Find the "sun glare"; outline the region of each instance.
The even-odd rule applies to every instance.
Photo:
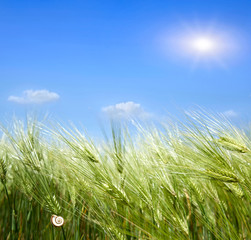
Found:
[[[215,51],[217,46],[217,42],[213,39],[208,37],[198,37],[194,39],[192,39],[191,44],[191,48],[199,53],[205,54],[214,52]]]
[[[216,64],[221,66],[225,68],[230,61],[238,56],[240,48],[239,35],[234,31],[226,27],[212,23],[204,24],[200,23],[196,24],[192,23],[185,23],[185,24],[168,29],[170,30],[164,35],[163,42],[163,46],[162,51],[169,56],[179,61],[185,60],[186,62],[188,59],[190,65],[195,66],[195,68],[200,65],[212,66]]]
[[[201,33],[197,33],[189,34],[185,35],[180,38],[180,46],[184,54],[191,58],[192,57],[208,60],[222,57],[225,53],[228,42],[227,40],[222,38],[220,34],[220,33],[209,34],[205,34]]]

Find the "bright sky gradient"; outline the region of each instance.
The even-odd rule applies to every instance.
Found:
[[[199,0],[181,1],[174,0],[164,1],[157,0],[119,1],[97,1],[93,0],[81,1],[27,1],[2,0],[0,4],[0,108],[1,120],[8,118],[14,114],[23,115],[27,112],[34,111],[42,114],[48,112],[57,119],[81,124],[93,132],[98,126],[98,120],[107,114],[124,118],[131,115],[145,119],[150,118],[161,118],[168,112],[175,114],[181,109],[185,110],[196,104],[227,115],[231,118],[251,119],[251,47],[251,2],[247,0],[238,1],[232,0],[211,0],[203,1]],[[194,39],[202,45],[195,46]],[[208,42],[205,36],[213,40]],[[212,53],[211,49],[218,49]]]

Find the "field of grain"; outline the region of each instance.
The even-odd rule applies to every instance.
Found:
[[[65,128],[61,125],[47,121],[39,121],[29,117],[27,121],[14,120],[10,123],[2,125],[2,137],[0,143],[0,207],[0,239],[120,239],[154,239],[158,240],[215,239],[247,240],[251,238],[251,137],[249,129],[241,129],[234,126],[223,116],[209,114],[202,112],[190,112],[185,123],[172,121],[163,123],[162,127],[145,126],[135,123],[132,134],[124,124],[113,123],[109,137],[99,142],[94,141],[81,130],[74,128]],[[64,224],[56,227],[51,223],[51,215],[63,216]]]

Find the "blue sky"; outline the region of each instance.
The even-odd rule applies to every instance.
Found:
[[[192,106],[197,105],[225,114],[232,118],[249,120],[251,115],[250,107],[251,95],[251,50],[249,46],[251,39],[251,1],[220,0],[196,1],[159,0],[149,1],[63,1],[5,1],[1,0],[0,5],[0,106],[1,120],[11,117],[14,113],[21,116],[32,110],[40,114],[48,112],[56,119],[66,122],[80,123],[91,131],[96,131],[98,121],[109,115],[123,117],[131,115],[145,119],[149,118],[160,119],[168,112],[175,114],[182,109],[186,110]],[[209,33],[213,39],[219,39],[218,50],[212,53],[200,53],[190,50],[188,45],[179,43],[189,42],[194,35],[201,36]]]

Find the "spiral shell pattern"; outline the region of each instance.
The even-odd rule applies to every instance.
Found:
[[[63,226],[64,222],[64,218],[60,216],[52,215],[51,218],[51,222],[54,226],[59,227]]]

